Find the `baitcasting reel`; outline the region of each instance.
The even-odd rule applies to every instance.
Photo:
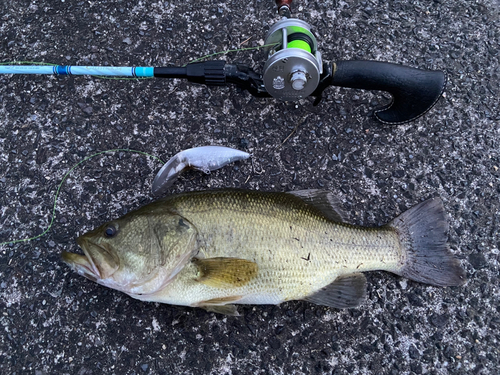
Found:
[[[218,60],[192,63],[182,67],[132,67],[66,66],[0,66],[0,74],[45,74],[175,78],[184,78],[192,82],[214,86],[234,84],[256,97],[272,97],[286,101],[296,101],[312,95],[315,99],[314,106],[321,101],[323,91],[330,86],[336,86],[370,90],[380,90],[390,92],[393,101],[387,106],[375,111],[374,115],[379,121],[389,124],[402,124],[416,119],[431,109],[438,100],[444,90],[446,79],[444,72],[417,69],[391,63],[374,61],[341,61],[331,62],[323,61],[317,45],[317,41],[308,23],[290,17],[290,7],[292,0],[276,0],[279,13],[284,18],[272,26],[265,39],[268,56],[262,75],[244,64],[228,64],[224,61]]]
[[[306,22],[295,19],[283,19],[271,27],[265,41],[265,45],[274,45],[267,50],[269,57],[264,67],[263,78],[265,88],[270,95],[281,100],[292,101],[304,98],[312,94],[318,86],[323,69],[321,54],[317,49],[317,41]]]

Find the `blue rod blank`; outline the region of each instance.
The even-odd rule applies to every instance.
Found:
[[[122,67],[100,66],[64,66],[60,65],[54,66],[45,66],[15,65],[0,65],[0,74],[28,74],[63,75],[83,75],[125,77],[154,77],[154,67]]]

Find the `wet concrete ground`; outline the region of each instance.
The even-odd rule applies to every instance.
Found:
[[[323,187],[337,193],[354,224],[379,225],[428,197],[441,196],[450,220],[449,243],[467,271],[469,281],[464,287],[434,288],[381,272],[369,273],[368,301],[360,308],[342,311],[301,302],[290,302],[277,306],[246,306],[240,309],[244,317],[227,317],[196,309],[139,302],[119,292],[101,287],[71,272],[60,260],[61,251],[78,251],[74,238],[99,224],[152,201],[151,182],[162,164],[144,155],[120,152],[95,157],[73,170],[61,188],[53,226],[47,234],[33,241],[0,246],[0,372],[4,374],[201,374],[496,374],[500,365],[499,272],[500,177],[499,76],[499,2],[486,0],[382,1],[295,1],[293,15],[311,24],[326,60],[368,59],[398,63],[418,68],[447,70],[448,88],[434,109],[420,119],[407,125],[385,126],[373,120],[373,111],[389,101],[388,94],[332,87],[319,107],[312,106],[312,99],[285,104],[273,99],[255,99],[235,87],[209,88],[176,80],[109,80],[85,77],[0,76],[0,243],[40,235],[51,222],[55,191],[67,171],[87,156],[109,149],[128,148],[152,154],[166,160],[182,149],[209,144],[234,147],[254,154],[253,163],[241,162],[208,175],[189,171],[170,190],[176,192],[229,187],[281,191]],[[179,65],[209,53],[260,45],[269,27],[278,19],[273,1],[228,2],[142,1],[36,1],[4,0],[0,5],[0,60],[82,65]],[[229,53],[224,59],[249,64],[260,72],[264,63],[264,52],[259,50]]]

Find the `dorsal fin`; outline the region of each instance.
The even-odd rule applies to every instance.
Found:
[[[328,190],[314,189],[307,189],[305,190],[290,191],[289,193],[301,199],[306,203],[318,209],[324,216],[333,221],[338,222],[345,222],[346,216],[345,212],[341,209],[341,201]]]

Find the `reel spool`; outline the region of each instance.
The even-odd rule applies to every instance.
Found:
[[[310,30],[310,26],[306,22],[296,19],[283,19],[272,26],[267,35],[265,44],[277,44],[268,50],[268,59],[264,66],[263,79],[265,87],[269,94],[274,97],[286,101],[295,101],[311,95],[317,87],[323,70],[321,55],[317,48],[317,40]]]

